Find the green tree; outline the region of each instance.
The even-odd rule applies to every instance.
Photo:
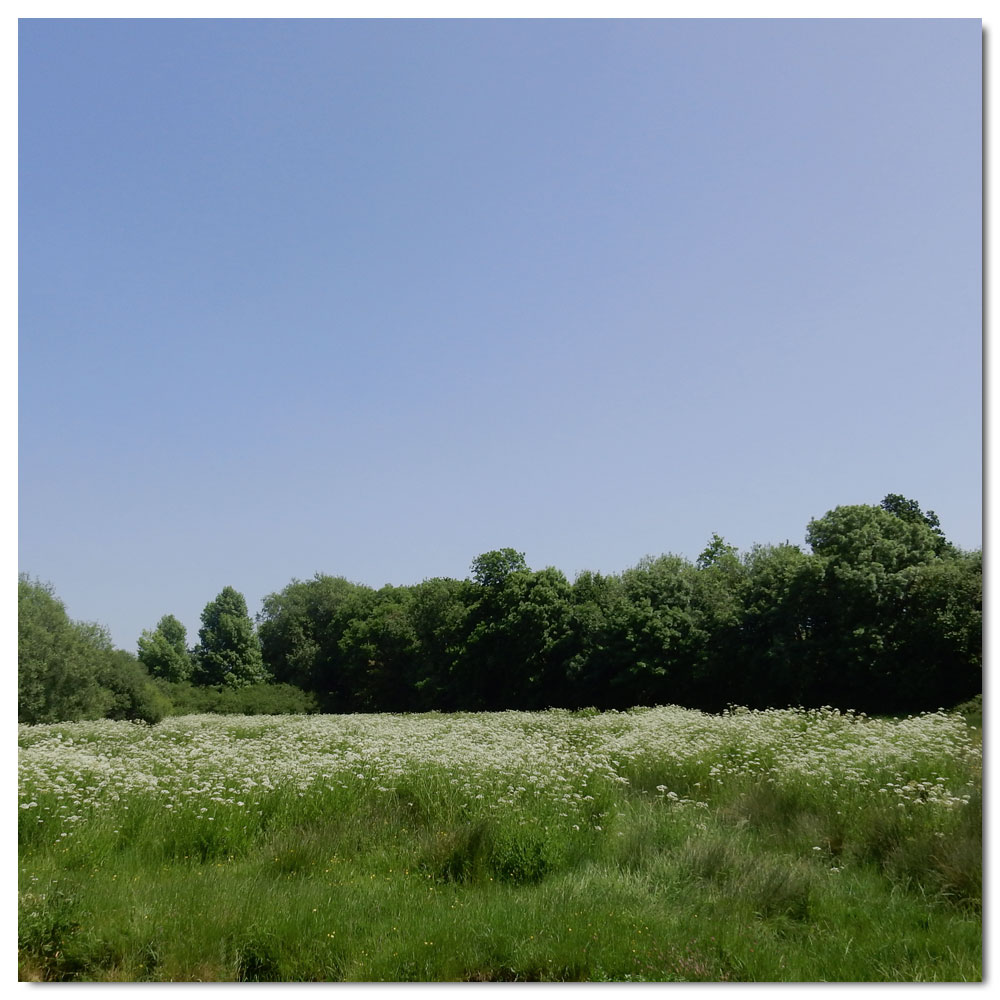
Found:
[[[410,612],[412,597],[411,588],[388,585],[377,592],[374,605],[365,617],[351,620],[339,643],[346,672],[351,676],[352,700],[355,707],[363,711],[403,712],[413,710],[416,694],[414,687],[418,640]]]
[[[699,556],[696,565],[698,569],[707,569],[711,567],[720,567],[738,570],[739,566],[739,553],[737,548],[726,542],[722,536],[713,533],[712,538]]]
[[[176,618],[168,614],[161,618],[155,630],[144,630],[138,641],[138,658],[153,677],[159,677],[172,682],[181,682],[190,678],[192,671],[191,657],[186,645],[187,639],[185,626]]]
[[[922,523],[929,527],[937,537],[937,549],[939,553],[949,545],[940,527],[940,520],[934,511],[929,510],[925,512],[921,509],[917,501],[906,498],[900,494],[888,494],[881,502],[879,506],[883,510],[910,523]]]
[[[96,676],[105,694],[104,716],[111,719],[120,720],[141,721],[154,724],[168,714],[172,706],[168,697],[155,685],[143,664],[132,654],[123,650],[115,649],[109,651],[97,668]]]
[[[567,685],[568,662],[572,652],[572,589],[564,574],[553,566],[514,577],[516,599],[503,623],[507,633],[508,668],[515,676],[520,675],[516,707],[536,709],[574,705],[575,700]]]
[[[70,620],[61,601],[56,598],[51,587],[22,575],[19,580],[18,623],[19,644],[18,657],[19,672],[18,697],[19,721],[31,724],[101,718],[137,720],[156,722],[170,710],[170,703],[156,688],[144,667],[129,653],[114,648],[107,629],[97,624]]]
[[[627,696],[622,691],[622,681],[628,677],[635,660],[633,638],[630,633],[631,605],[626,595],[620,576],[582,571],[572,585],[571,598],[570,654],[567,663],[567,691],[573,707],[592,706],[603,709],[631,707]]]
[[[511,639],[510,618],[519,599],[519,578],[530,575],[523,553],[507,548],[478,555],[472,562],[472,601],[466,621],[468,631],[453,676],[458,706],[464,709],[489,711],[516,707],[519,690],[522,685],[521,664],[515,662]]]
[[[692,609],[695,613],[697,627],[707,637],[736,626],[740,619],[743,606],[743,595],[747,580],[747,567],[736,548],[725,542],[721,536],[713,533],[713,538],[696,562],[697,572],[687,574],[693,581]]]
[[[923,520],[899,516],[880,507],[866,505],[839,506],[820,518],[811,520],[808,525],[806,539],[815,554],[828,559],[836,566],[868,574],[873,581],[911,566],[932,561],[938,553],[938,539],[932,527]]]
[[[473,580],[482,587],[495,588],[502,586],[511,574],[529,570],[524,555],[511,548],[505,548],[500,550],[494,550],[480,555],[474,559],[471,567]]]
[[[895,711],[915,696],[913,676],[899,655],[900,645],[893,637],[905,615],[913,575],[944,558],[936,531],[922,518],[903,517],[877,506],[856,505],[838,507],[808,524],[807,540],[823,565],[822,584],[816,591],[812,632],[816,676],[811,700],[869,711]]]
[[[625,673],[613,679],[629,704],[687,703],[692,696],[698,661],[706,637],[701,621],[702,612],[698,605],[699,571],[685,558],[670,553],[656,557],[646,557],[636,566],[622,573],[624,593],[628,600],[627,636],[632,647],[633,657]]]
[[[897,691],[898,711],[932,710],[940,707],[949,708],[982,692],[982,551],[965,552],[949,546],[945,557],[915,567],[905,573],[904,589],[891,622],[886,643],[906,681]]]
[[[816,669],[819,658],[814,633],[825,569],[824,561],[787,542],[780,545],[754,545],[745,558],[745,575],[738,626],[731,636],[727,670],[720,664],[717,668],[717,689],[723,700],[756,708],[797,706],[803,704],[816,704]],[[712,708],[723,708],[718,701]]]
[[[456,667],[455,680],[465,708],[485,710],[548,707],[564,700],[566,659],[570,652],[568,641],[571,618],[570,586],[561,572],[552,568],[531,572],[522,554],[510,548],[482,554],[473,561],[472,603],[466,619],[467,637]]]
[[[461,703],[458,685],[460,656],[464,653],[469,627],[468,620],[470,609],[475,603],[474,593],[478,588],[470,581],[451,578],[430,578],[413,587],[409,614],[416,637],[414,674],[415,708],[425,710],[435,709],[455,710]]]
[[[282,590],[265,597],[258,619],[260,639],[265,666],[278,682],[293,684],[316,695],[324,711],[353,711],[356,707],[357,679],[352,674],[356,660],[345,661],[341,641],[352,622],[366,618],[375,601],[375,593],[370,587],[353,583],[342,577],[318,574],[308,581],[294,580]]]
[[[704,709],[719,710],[731,702],[742,701],[736,694],[743,684],[746,665],[742,650],[743,637],[741,629],[747,580],[747,566],[736,547],[729,544],[718,534],[713,534],[712,539],[699,556],[694,573],[687,572],[693,583],[693,590],[688,604],[690,623],[683,668],[689,675],[687,704]]]
[[[96,626],[84,625],[71,621],[63,604],[55,595],[52,587],[21,574],[18,583],[18,721],[31,724],[101,718],[107,703],[106,695],[97,681],[97,668],[102,658],[112,648],[108,635]]]
[[[195,683],[240,687],[268,681],[270,676],[263,663],[260,644],[243,595],[228,585],[205,607],[201,616],[202,626],[199,632],[199,643],[194,652],[196,666],[194,677]]]

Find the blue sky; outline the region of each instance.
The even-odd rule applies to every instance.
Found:
[[[803,542],[807,521],[836,506],[902,493],[937,511],[949,539],[971,549],[981,540],[981,26],[979,21],[30,21],[19,29],[19,569],[52,583],[73,618],[103,622],[125,649],[167,612],[182,619],[194,644],[202,607],[228,584],[243,592],[253,614],[266,594],[321,571],[375,586],[466,574],[476,554],[508,545],[524,552],[530,566],[615,572],[667,550],[695,559],[714,531],[744,550],[755,542]]]

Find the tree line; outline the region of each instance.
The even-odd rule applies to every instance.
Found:
[[[197,644],[189,649],[184,626],[169,613],[139,638],[136,655],[113,649],[101,627],[71,623],[50,589],[22,577],[19,595],[19,706],[22,722],[104,716],[146,718],[187,710],[375,712],[532,710],[550,707],[615,709],[670,703],[716,712],[733,703],[756,708],[828,705],[873,713],[902,713],[950,707],[981,692],[982,553],[958,549],[945,538],[936,515],[901,495],[890,494],[878,505],[839,506],[807,525],[808,552],[793,544],[757,545],[742,554],[716,534],[695,562],[671,554],[648,558],[619,574],[581,573],[572,583],[558,568],[529,569],[523,554],[509,547],[479,555],[466,579],[432,578],[415,585],[374,588],[322,573],[266,596],[254,622],[240,593],[228,586],[204,607]]]

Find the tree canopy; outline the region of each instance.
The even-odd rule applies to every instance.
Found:
[[[201,616],[202,627],[199,631],[199,643],[194,652],[196,676],[200,683],[240,687],[269,680],[270,674],[264,665],[259,641],[243,595],[227,585],[204,609]]]
[[[107,630],[98,624],[72,621],[50,585],[20,575],[18,590],[18,718],[23,723],[46,723],[106,717],[154,722],[163,717],[170,706],[152,683],[146,670],[131,654],[114,648]]]
[[[190,678],[193,665],[186,643],[187,639],[185,626],[175,617],[169,614],[161,618],[155,630],[144,630],[138,641],[138,658],[146,667],[151,675],[175,682],[181,682]]]
[[[411,586],[373,588],[323,573],[265,596],[255,629],[243,595],[228,585],[203,609],[197,647],[188,651],[184,626],[169,613],[138,638],[139,659],[115,650],[101,626],[71,621],[50,588],[22,577],[19,584],[19,715],[32,722],[101,716],[153,717],[163,707],[136,707],[150,694],[150,677],[180,704],[210,704],[195,692],[212,687],[219,703],[235,703],[238,692],[262,689],[254,704],[312,705],[334,712],[532,709],[551,707],[619,709],[667,702],[716,712],[736,703],[756,708],[829,705],[873,713],[910,712],[953,705],[977,695],[982,687],[982,552],[963,552],[945,539],[936,515],[896,493],[876,505],[839,505],[807,523],[806,550],[794,544],[756,545],[744,554],[715,533],[694,563],[674,553],[646,558],[616,575],[584,571],[571,583],[558,568],[530,569],[522,552],[506,547],[473,558],[468,579],[432,578]],[[262,685],[271,680],[283,688],[264,695]]]

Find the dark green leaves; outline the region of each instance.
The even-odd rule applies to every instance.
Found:
[[[208,603],[201,615],[202,627],[199,631],[199,644],[195,651],[195,679],[200,683],[241,687],[269,680],[269,674],[264,666],[259,642],[243,596],[233,588],[226,586],[214,600]]]

